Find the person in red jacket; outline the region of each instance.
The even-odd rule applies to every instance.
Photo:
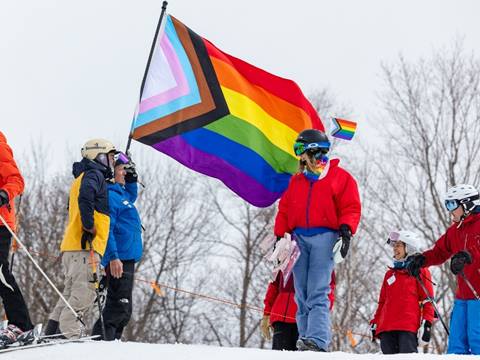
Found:
[[[436,242],[432,248],[413,257],[408,269],[412,276],[418,276],[423,267],[438,265],[442,264],[451,258],[450,269],[457,278],[457,286],[450,324],[450,332],[447,353],[460,354],[471,354],[480,355],[480,298],[479,294],[480,290],[480,193],[473,185],[461,184],[452,187],[448,190],[445,199],[445,207],[450,213],[453,223],[447,230]]]
[[[329,285],[334,264],[333,257],[333,246],[339,238],[342,243],[341,252],[342,258],[347,255],[352,234],[356,232],[359,223],[361,211],[360,199],[356,181],[347,171],[340,167],[338,159],[329,160],[327,155],[330,148],[330,142],[324,133],[315,129],[307,129],[299,134],[294,145],[294,152],[299,158],[299,172],[293,176],[279,203],[279,207],[275,222],[274,232],[278,239],[289,233],[293,233],[296,238],[301,254],[293,269],[295,289],[295,298],[298,308],[296,317],[299,335],[297,346],[298,350],[327,351],[331,338],[331,328],[328,301]]]
[[[31,330],[33,327],[25,301],[12,273],[9,271],[9,253],[12,239],[12,235],[7,227],[1,220],[0,223],[0,295],[2,299],[6,315],[10,325],[0,333],[0,340],[2,343],[15,341],[16,337],[24,331]],[[0,131],[0,215],[10,228],[15,232],[15,212],[14,199],[24,191],[24,180],[13,157],[12,151],[6,140],[4,134]]]
[[[273,333],[272,350],[289,350],[293,351],[297,350],[296,343],[298,336],[298,331],[296,321],[297,306],[294,300],[294,291],[293,278],[291,275],[284,287],[284,280],[282,272],[279,272],[275,280],[269,283],[264,301],[264,314],[261,323],[262,336],[268,341],[272,340],[271,331],[273,328]],[[330,312],[333,308],[335,296],[334,294],[335,288],[335,272],[332,272],[330,287],[330,291],[328,296],[330,303]]]
[[[429,294],[425,293],[419,281],[410,275],[406,269],[409,260],[407,257],[419,249],[419,240],[417,235],[409,231],[391,232],[387,243],[392,246],[394,255],[393,266],[388,269],[384,277],[380,293],[377,309],[374,318],[370,321],[373,338],[380,338],[381,349],[384,354],[411,353],[417,352],[418,341],[417,332],[423,321],[423,332],[421,338],[424,342],[430,342],[431,328],[434,316],[434,310],[432,304],[426,299],[434,297],[430,273],[427,268],[422,269],[421,274],[422,280]]]

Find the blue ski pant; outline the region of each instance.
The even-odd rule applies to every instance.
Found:
[[[452,312],[450,324],[450,333],[447,354],[469,354],[480,355],[480,300],[464,300],[456,299],[454,302],[454,306]]]
[[[293,269],[295,292],[295,298],[298,308],[296,317],[299,335],[300,338],[306,338],[312,340],[322,349],[327,350],[331,340],[331,328],[328,296],[330,289],[331,274],[334,266],[333,257],[333,247],[338,237],[338,233],[334,231],[328,231],[312,236],[308,236],[296,235],[298,244],[301,254]]]

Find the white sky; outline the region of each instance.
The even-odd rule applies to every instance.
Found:
[[[7,136],[16,153],[23,153],[31,149],[31,139],[40,139],[59,151],[53,161],[73,157],[63,154],[66,144],[76,152],[73,156],[78,158],[81,145],[90,137],[105,137],[117,142],[119,147],[124,148],[145,65],[161,6],[161,0],[81,0],[17,0],[0,2],[0,128]],[[480,44],[480,2],[475,0],[408,0],[398,1],[376,0],[255,0],[230,1],[226,0],[170,0],[168,11],[202,36],[210,40],[221,49],[273,73],[296,81],[306,93],[327,86],[343,101],[350,104],[361,122],[377,115],[376,93],[380,90],[380,61],[393,61],[401,51],[408,60],[429,55],[433,49],[449,44],[457,37],[463,37],[466,49],[473,50]],[[369,137],[368,132],[364,131],[361,136]],[[134,150],[144,146],[136,144]]]

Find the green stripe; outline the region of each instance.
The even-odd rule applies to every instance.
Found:
[[[271,143],[268,139],[259,129],[247,122],[237,117],[230,114],[203,127],[217,133],[250,149],[260,155],[277,173],[288,173],[292,174],[296,172],[298,168],[298,159],[292,155],[285,152]]]

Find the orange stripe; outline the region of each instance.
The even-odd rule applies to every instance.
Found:
[[[231,65],[215,57],[210,57],[218,79],[222,87],[225,87],[242,94],[246,96],[256,103],[271,116],[294,130],[294,131],[299,132],[305,129],[312,127],[312,123],[310,118],[304,110],[272,94],[264,89],[249,82]]]

